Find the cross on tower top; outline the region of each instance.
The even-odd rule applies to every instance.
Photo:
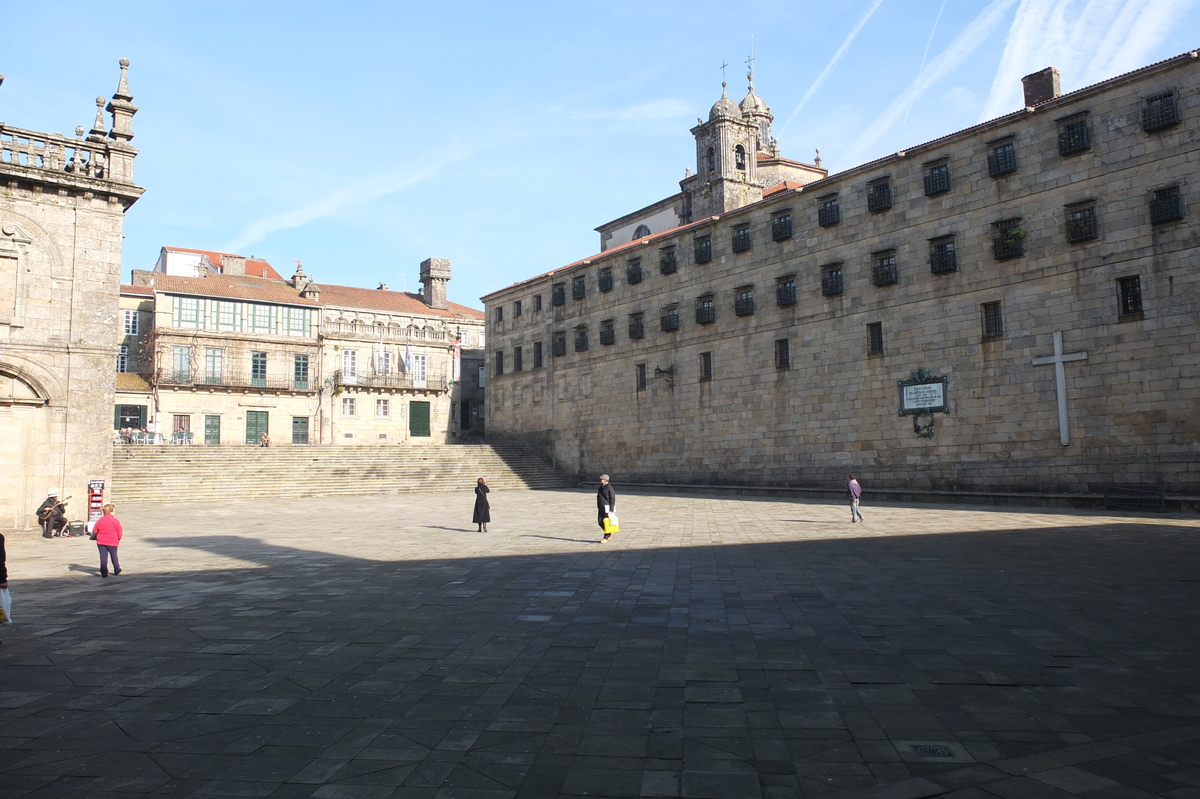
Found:
[[[725,88],[726,80],[726,73],[727,63],[723,61],[721,65],[722,77],[722,84]]]

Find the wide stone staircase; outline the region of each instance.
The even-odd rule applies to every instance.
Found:
[[[576,481],[555,470],[531,450],[520,446],[475,444],[394,447],[294,446],[266,448],[228,446],[214,447],[117,444],[114,450],[111,498],[115,502],[157,502],[273,497],[289,497],[453,491],[469,490],[480,475],[495,489],[544,489],[576,486]]]

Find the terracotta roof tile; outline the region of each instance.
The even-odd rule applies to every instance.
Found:
[[[213,297],[220,297],[270,303],[312,307],[319,307],[320,303],[300,297],[298,292],[288,283],[277,280],[237,275],[213,274],[203,277],[187,277],[154,273],[152,278],[155,291]]]
[[[333,285],[318,283],[322,305],[328,306],[362,308],[388,312],[418,315],[426,315],[482,321],[484,317],[483,312],[466,306],[451,302],[448,308],[443,310],[430,308],[419,295],[395,291]]]
[[[282,276],[266,261],[261,259],[246,259],[246,272],[247,276],[267,278],[271,279],[282,280]],[[211,263],[219,267],[223,267],[223,259],[228,256],[239,257],[245,257],[237,254],[178,247],[164,246],[163,249],[174,252],[183,252],[205,255]]]
[[[785,180],[770,187],[763,192],[764,198],[769,197],[782,192],[801,188],[805,185],[796,181]]]
[[[148,286],[130,285],[120,285],[120,294],[128,294],[148,296],[152,296],[154,292],[154,289]]]

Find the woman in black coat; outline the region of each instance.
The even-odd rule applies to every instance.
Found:
[[[479,526],[477,532],[487,532],[487,525],[490,521],[490,507],[487,496],[489,489],[484,478],[480,476],[474,489],[476,495],[473,518],[473,522]]]

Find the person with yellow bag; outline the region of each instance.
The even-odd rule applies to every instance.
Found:
[[[604,532],[602,542],[609,541],[613,533],[619,530],[617,517],[615,513],[615,491],[609,483],[609,475],[604,474],[600,476],[600,485],[597,496],[598,514],[598,524]]]

